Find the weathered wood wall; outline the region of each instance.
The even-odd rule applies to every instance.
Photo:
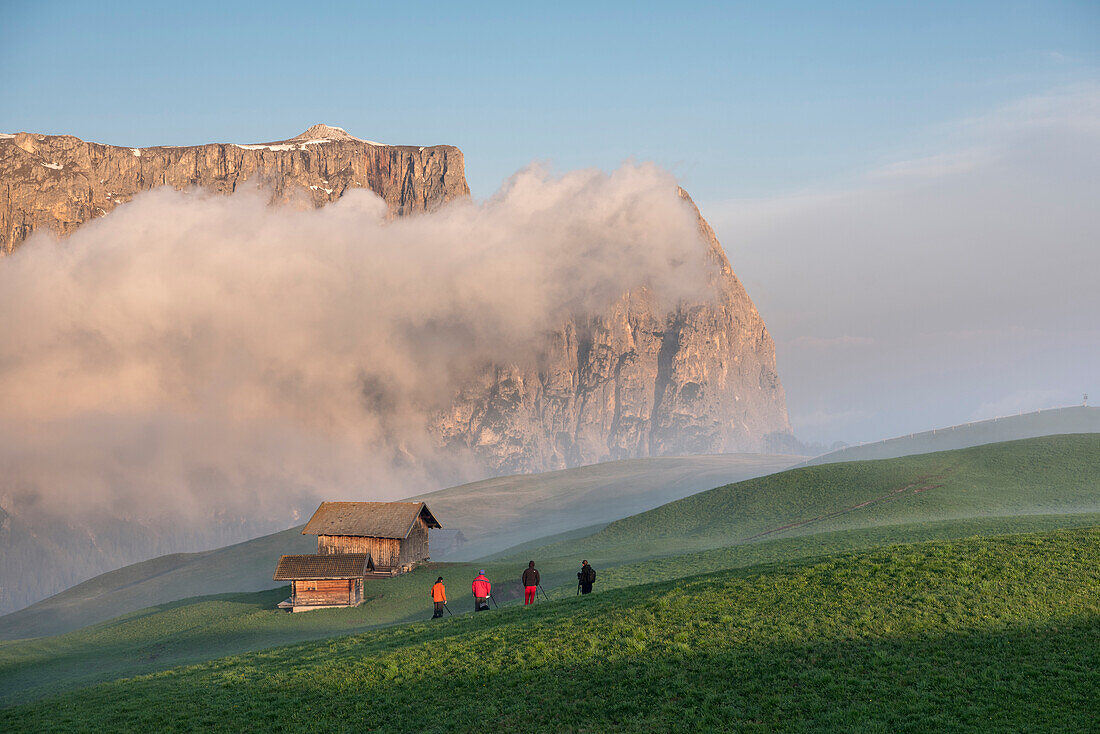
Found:
[[[346,604],[355,603],[352,580],[298,580],[292,582],[293,588],[292,602],[296,605],[311,605]]]
[[[429,553],[429,528],[423,519],[418,517],[406,539],[402,542],[399,560],[399,565],[416,562],[427,558]]]
[[[429,528],[424,520],[418,516],[408,537],[404,540],[366,537],[318,535],[318,554],[370,553],[376,567],[396,567],[426,559],[429,555]]]
[[[369,553],[376,567],[390,567],[400,565],[401,543],[398,539],[390,539],[348,536],[336,536],[318,535],[318,554]]]

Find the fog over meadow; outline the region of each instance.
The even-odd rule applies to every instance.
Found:
[[[387,222],[385,202],[369,191],[355,190],[320,210],[272,209],[261,191],[224,196],[160,190],[144,194],[61,242],[40,233],[0,264],[0,505],[18,512],[104,513],[125,519],[235,512],[285,528],[290,510],[311,510],[320,498],[393,499],[481,477],[466,456],[441,453],[424,428],[433,411],[444,408],[460,382],[492,363],[530,355],[538,338],[569,314],[591,312],[643,284],[669,303],[707,298],[706,253],[691,206],[678,197],[675,179],[652,165],[626,165],[609,174],[590,170],[554,176],[535,166],[518,173],[486,202],[459,201],[430,214]]]

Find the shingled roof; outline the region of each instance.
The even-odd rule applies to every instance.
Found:
[[[280,558],[273,580],[310,580],[333,579],[351,579],[363,577],[368,571],[374,571],[374,565],[370,554],[335,554],[323,555],[312,554],[308,555],[284,555]]]
[[[313,535],[331,535],[403,539],[407,537],[413,526],[417,517],[423,517],[429,528],[442,527],[423,502],[323,502],[303,529],[302,534]]]

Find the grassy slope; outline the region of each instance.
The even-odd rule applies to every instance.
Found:
[[[304,640],[324,638],[430,617],[429,588],[439,574],[447,578],[452,611],[458,615],[470,610],[469,584],[479,567],[459,564],[432,564],[416,571],[368,588],[368,603],[353,609],[319,610],[294,616],[278,610],[275,605],[289,595],[289,586],[255,593],[223,594],[178,601],[145,609],[59,636],[0,643],[0,705],[33,698],[93,682],[160,670],[221,656]],[[494,593],[505,604],[517,597],[516,589],[501,587]],[[492,577],[503,576],[504,568],[488,567]]]
[[[468,542],[460,552],[441,560],[473,560],[533,539],[619,519],[716,486],[781,471],[796,464],[803,457],[782,455],[744,454],[636,459],[611,462],[540,474],[498,477],[442,490],[417,497],[427,503],[445,527],[461,529]]]
[[[782,469],[794,464],[801,457],[762,455],[721,455],[630,460],[535,475],[502,477],[443,490],[422,497],[447,527],[461,527],[468,538],[467,558],[534,538],[614,519],[717,485]],[[22,610],[0,617],[0,640],[57,634],[150,606],[197,596],[272,588],[271,574],[281,553],[312,553],[316,547],[316,538],[299,534],[302,526],[216,550],[159,557],[101,575]]]
[[[385,594],[358,608],[316,611],[305,615],[286,615],[273,607],[286,596],[286,588],[265,592],[202,597],[152,608],[62,636],[0,644],[0,705],[26,701],[98,682],[170,669],[178,666],[289,643],[339,636],[397,623],[424,620],[431,614],[426,591],[439,573],[446,577],[454,615],[470,613],[468,582],[478,567],[455,564],[434,564],[379,587]],[[959,538],[1100,525],[1100,514],[1065,516],[1035,516],[921,524],[837,532],[736,546],[601,569],[597,585],[600,591],[758,564],[796,561],[859,549],[864,550],[896,543]],[[571,559],[541,563],[545,589],[553,601],[575,596],[575,567]],[[498,600],[506,607],[520,604],[519,564],[488,564]]]
[[[95,687],[0,712],[0,724],[23,730],[156,730],[169,728],[378,730],[440,732],[501,730],[648,731],[849,729],[865,731],[990,730],[1091,731],[1100,701],[1100,530],[1090,529],[988,539],[896,546],[799,564],[754,567],[615,591],[538,607],[388,629],[329,641],[273,649]]]
[[[616,522],[587,538],[549,545],[539,550],[539,558],[582,555],[605,565],[727,546],[762,539],[895,524],[970,518],[1042,514],[1047,515],[1100,512],[1100,433],[1045,437],[887,460],[834,464],[796,469],[707,491]],[[761,534],[815,518],[820,519],[767,535]]]
[[[163,556],[100,575],[22,610],[0,617],[0,640],[56,634],[166,601],[207,594],[262,590],[275,585],[271,577],[279,555],[291,553],[310,553],[316,550],[316,537],[301,535],[299,527],[211,551]]]
[[[1073,406],[968,423],[845,448],[816,457],[805,463],[812,465],[827,463],[882,459],[964,448],[992,443],[1051,435],[1078,433],[1100,433],[1100,407]]]
[[[306,639],[313,639],[423,618],[427,614],[426,590],[439,572],[447,577],[456,613],[468,609],[467,584],[477,567],[471,565],[433,564],[414,573],[371,586],[376,598],[358,609],[324,611],[291,617],[271,610],[285,592],[200,600],[154,609],[57,638],[27,641],[0,647],[0,702],[27,699],[96,680],[158,670],[221,655]],[[777,562],[901,542],[1010,533],[1097,524],[1100,514],[1038,514],[887,524],[915,513],[904,494],[887,505],[865,507],[866,515],[844,516],[853,528],[716,547],[684,555],[667,555],[672,550],[686,546],[683,538],[659,534],[659,529],[678,529],[694,542],[698,536],[718,545],[729,537],[728,523],[741,513],[717,513],[715,509],[746,498],[741,485],[734,485],[684,500],[610,526],[593,537],[540,550],[526,549],[512,559],[496,560],[486,566],[497,583],[498,597],[506,603],[520,594],[516,580],[528,557],[538,558],[545,586],[556,599],[574,593],[578,546],[597,565],[601,590],[765,562]],[[1069,436],[1034,440],[902,460],[816,468],[745,483],[754,486],[791,478],[777,485],[786,492],[800,487],[807,498],[820,492],[822,485],[845,484],[844,503],[876,495],[880,490],[949,464],[959,485],[937,497],[954,513],[962,508],[983,513],[1096,507],[1100,495],[1094,437]],[[625,525],[632,543],[624,543],[622,529],[605,538],[607,531]],[[913,496],[921,500],[934,496],[931,490]],[[935,516],[936,504],[922,512]],[[803,505],[786,498],[796,510]]]
[[[671,580],[692,575],[768,563],[779,563],[824,557],[845,552],[864,551],[895,544],[956,540],[1081,528],[1100,527],[1100,513],[1062,515],[1033,515],[1014,517],[971,519],[883,526],[845,531],[837,531],[757,543],[738,545],[614,566],[602,570],[598,579],[600,590],[620,588],[646,583]]]

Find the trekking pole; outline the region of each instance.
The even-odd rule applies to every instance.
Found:
[[[539,590],[541,591],[542,595],[544,601],[549,601],[548,597],[545,591],[541,586],[541,583],[537,585]]]
[[[444,607],[448,614],[453,617],[454,616],[453,614],[446,603],[444,603]]]
[[[492,601],[495,608],[499,609],[499,605],[496,601],[494,597],[490,594],[488,598]]]
[[[579,596],[580,594],[581,587],[581,583],[579,580],[578,583],[576,595]]]

